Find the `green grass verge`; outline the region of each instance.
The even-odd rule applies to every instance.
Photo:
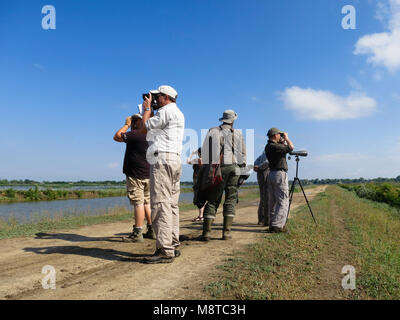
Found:
[[[233,253],[224,264],[217,267],[216,280],[205,287],[205,291],[214,299],[324,299],[324,290],[330,290],[325,278],[326,271],[326,257],[337,254],[338,261],[345,261],[357,267],[356,290],[341,292],[342,296],[351,299],[400,299],[400,221],[397,210],[381,204],[358,198],[354,194],[335,186],[330,186],[325,192],[318,195],[311,203],[318,222],[318,228],[315,227],[307,207],[303,206],[296,210],[288,225],[290,232],[286,234],[270,234],[260,238],[259,242],[247,246],[245,250]],[[350,245],[342,252],[335,247],[345,233]],[[333,221],[339,217],[344,221],[346,232]],[[318,290],[322,290],[320,294],[316,296]]]
[[[332,231],[328,226],[327,209],[329,205],[329,199],[323,194],[318,196],[317,201],[312,201],[313,211],[320,213],[317,218],[319,224],[318,229],[314,226],[308,211],[304,209],[297,211],[296,215],[289,224],[290,233],[269,235],[260,238],[260,242],[249,245],[245,250],[236,252],[228,259],[224,265],[217,267],[222,273],[222,279],[212,282],[205,288],[212,298],[256,300],[273,299],[305,299],[305,293],[310,291],[317,284],[318,278],[316,274],[318,256],[322,253],[327,243],[326,238],[332,237]]]
[[[343,210],[344,215],[346,219],[346,223],[351,231],[353,244],[356,248],[356,255],[362,270],[357,277],[357,285],[363,288],[369,297],[375,299],[400,299],[400,211],[388,205],[358,198],[353,192],[345,191],[340,192],[336,189],[336,194],[340,194],[336,201]]]

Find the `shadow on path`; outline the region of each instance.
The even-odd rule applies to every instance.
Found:
[[[38,254],[42,254],[46,255],[51,254],[62,254],[87,256],[90,257],[113,261],[138,262],[142,262],[143,258],[146,257],[151,256],[151,254],[138,254],[125,252],[112,249],[92,248],[86,248],[78,246],[51,246],[53,247],[29,248],[24,248],[24,252],[32,252]]]
[[[126,235],[124,234],[120,234],[121,236],[107,237],[89,237],[77,234],[63,233],[37,233],[35,239],[55,239],[68,241],[73,242],[85,242],[98,241],[119,242],[123,242],[122,235]]]

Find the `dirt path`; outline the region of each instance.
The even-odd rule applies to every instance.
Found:
[[[208,280],[206,275],[213,270],[235,250],[239,250],[249,243],[257,241],[257,238],[266,236],[262,231],[266,227],[256,226],[258,201],[239,203],[233,227],[233,241],[220,241],[222,230],[222,216],[220,209],[214,224],[212,235],[213,240],[208,243],[192,240],[182,241],[182,255],[170,264],[145,265],[141,263],[142,258],[153,253],[155,249],[155,240],[145,239],[145,243],[137,244],[121,242],[121,236],[127,235],[131,229],[131,222],[119,222],[90,226],[77,229],[38,235],[33,238],[20,238],[0,240],[0,299],[200,299],[208,297],[202,291]],[[191,240],[201,234],[201,224],[190,222],[196,214],[195,210],[181,213],[181,234]],[[56,289],[43,289],[41,283],[45,275],[40,272],[45,265],[53,266],[56,271]],[[324,185],[306,191],[309,200],[325,189]],[[293,201],[292,208],[305,204],[302,194],[295,194]]]

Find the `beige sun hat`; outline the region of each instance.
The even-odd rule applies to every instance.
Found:
[[[229,109],[224,111],[223,114],[222,118],[219,119],[219,121],[226,122],[224,123],[232,124],[238,117],[237,113],[233,110]]]

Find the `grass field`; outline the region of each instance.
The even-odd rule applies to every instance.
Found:
[[[398,211],[390,206],[359,198],[353,193],[331,185],[311,203],[318,222],[318,228],[314,225],[307,208],[303,206],[294,213],[288,224],[289,234],[265,234],[260,241],[249,246],[246,250],[234,253],[224,264],[219,266],[215,272],[214,279],[205,289],[211,298],[236,299],[400,299],[400,216]],[[342,277],[341,270],[344,265],[353,265],[356,270],[356,290],[344,290],[341,285]]]

